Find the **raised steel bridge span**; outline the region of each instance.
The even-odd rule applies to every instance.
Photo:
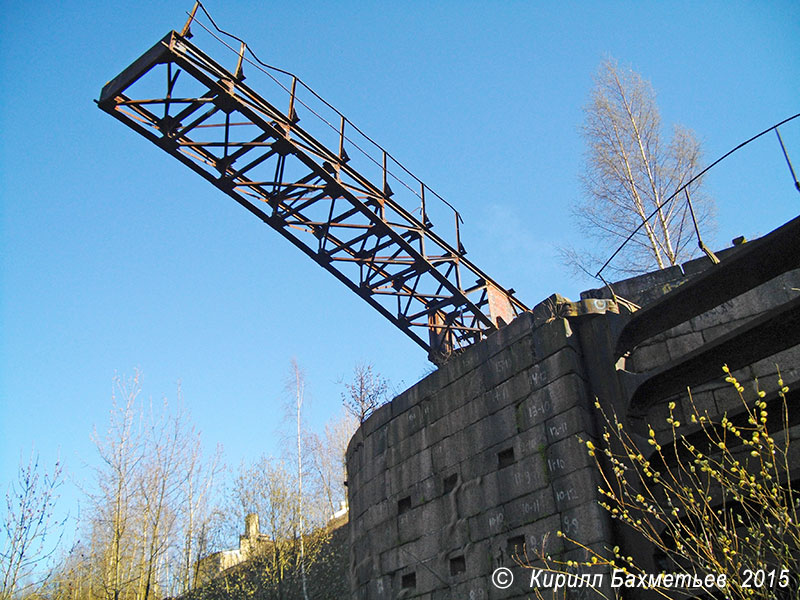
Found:
[[[514,296],[468,260],[460,236],[460,214],[300,80],[296,75],[260,62],[243,43],[236,49],[195,18],[199,2],[181,32],[173,30],[102,88],[98,106],[186,165],[269,225],[381,313],[428,352],[429,359],[438,364],[454,351],[475,343],[528,309]],[[199,25],[229,49],[233,69],[227,69],[189,41],[193,25]],[[244,82],[244,67],[265,76],[272,91],[269,100]],[[448,234],[433,231],[433,214],[454,223]]]

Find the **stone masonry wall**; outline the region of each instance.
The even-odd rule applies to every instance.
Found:
[[[568,560],[586,560],[586,552],[554,535],[559,530],[588,547],[600,548],[618,544],[628,551],[649,551],[632,543],[597,504],[598,473],[577,438],[596,439],[595,397],[622,411],[619,372],[643,373],[665,365],[800,293],[800,270],[792,271],[647,341],[616,363],[608,358],[612,314],[560,318],[555,296],[478,344],[451,358],[444,366],[375,412],[353,436],[347,454],[351,533],[351,598],[357,600],[420,598],[424,600],[484,600],[529,598],[531,591],[516,557],[524,546],[534,567],[538,550]],[[697,262],[615,284],[615,293],[644,306],[700,273],[705,265]],[[796,346],[735,372],[742,383],[758,376],[760,388],[775,396],[775,362],[792,390],[800,381],[800,346]],[[694,388],[693,397],[699,408],[715,416],[735,409],[739,398],[723,380]],[[666,405],[671,398],[685,404],[685,396],[661,399],[648,408],[646,417],[667,444]],[[510,567],[519,580],[503,591],[492,585],[491,574],[500,566]],[[609,298],[607,290],[585,291],[582,298]],[[569,598],[598,597],[585,589],[571,591]],[[791,426],[791,435],[800,437],[798,425]]]
[[[624,362],[625,371],[640,373],[655,369],[666,361],[679,359],[688,353],[730,332],[737,327],[781,304],[794,299],[800,294],[800,268],[788,272],[640,344]],[[700,266],[708,262],[699,259],[681,267],[676,267],[630,279],[614,285],[615,292],[625,298],[644,305],[683,284],[698,273]],[[800,381],[800,347],[796,346],[749,365],[733,373],[739,381],[747,383],[757,381],[762,392],[773,393],[777,388],[776,364],[780,368],[783,379],[788,382]],[[707,411],[712,415],[721,415],[727,411],[740,412],[741,402],[734,389],[722,380],[721,364],[710,366],[719,376],[715,381],[692,387],[692,399],[700,411]],[[647,419],[657,432],[671,429],[664,421],[668,415],[667,404],[676,400],[678,407],[675,418],[688,423],[688,395],[684,394],[664,399],[649,409]],[[582,298],[610,298],[608,291],[604,289],[584,292]]]
[[[593,429],[580,352],[568,321],[525,314],[487,340],[471,348],[379,410],[367,420],[351,441],[347,456],[351,522],[353,597],[363,600],[390,598],[458,599],[527,598],[524,586],[513,586],[503,593],[492,586],[488,576],[498,566],[516,566],[514,557],[525,546],[530,550],[544,546],[553,555],[564,550],[555,534],[560,528],[587,545],[609,539],[609,522],[595,502],[596,474],[576,436],[591,436]]]

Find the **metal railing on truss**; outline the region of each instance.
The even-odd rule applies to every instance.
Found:
[[[438,233],[461,252],[465,253],[461,240],[460,225],[464,222],[458,210],[449,202],[433,190],[381,146],[295,74],[262,61],[243,39],[220,28],[202,3],[197,1],[189,15],[181,35],[192,38],[191,25],[197,25],[224,48],[238,56],[237,75],[243,76],[243,65],[249,65],[264,75],[285,94],[288,105],[288,116],[299,121],[298,109],[314,118],[311,123],[304,117],[303,128],[331,148],[338,148],[339,156],[348,162],[352,161],[359,171],[366,174],[373,173],[382,181],[384,190],[413,214],[419,214],[419,219],[425,226],[433,226],[428,216],[437,209],[431,205],[431,201],[449,209],[453,225],[450,235]],[[204,24],[197,14],[198,7],[210,24]],[[238,49],[226,41],[223,36],[240,43]]]

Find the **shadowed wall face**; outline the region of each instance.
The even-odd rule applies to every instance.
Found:
[[[596,474],[576,436],[592,437],[593,431],[582,360],[576,337],[566,319],[538,319],[527,313],[484,342],[451,359],[445,366],[377,411],[352,439],[348,453],[348,477],[350,496],[352,579],[354,598],[429,597],[435,590],[443,598],[489,598],[489,576],[497,566],[515,566],[515,556],[544,547],[552,555],[564,550],[554,531],[562,529],[588,545],[610,538],[609,520],[595,503]]]

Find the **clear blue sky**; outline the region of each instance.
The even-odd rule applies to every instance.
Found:
[[[85,479],[95,458],[89,434],[107,420],[112,376],[142,369],[145,394],[174,399],[177,380],[208,447],[223,444],[228,462],[280,451],[277,432],[283,383],[293,355],[306,370],[312,398],[308,422],[317,428],[340,407],[338,379],[347,376],[356,361],[369,360],[398,386],[414,383],[428,367],[424,352],[364,303],[268,227],[160,150],[94,107],[102,86],[172,28],[181,28],[192,2],[7,2],[0,13],[0,295],[0,484],[5,487],[20,456],[34,446],[49,461],[59,452],[77,480]],[[462,212],[469,258],[531,306],[556,291],[573,298],[595,282],[570,280],[554,249],[577,233],[569,217],[569,203],[578,196],[582,146],[578,131],[596,67],[607,54],[633,66],[655,85],[665,126],[677,121],[697,131],[709,162],[752,134],[800,110],[800,5],[796,2],[543,3],[525,2],[207,2],[218,24],[246,39],[264,60],[296,73]],[[772,134],[707,180],[718,205],[719,234],[713,246],[722,247],[737,235],[758,236],[796,215],[800,202]],[[800,168],[800,122],[783,131],[796,166]]]

